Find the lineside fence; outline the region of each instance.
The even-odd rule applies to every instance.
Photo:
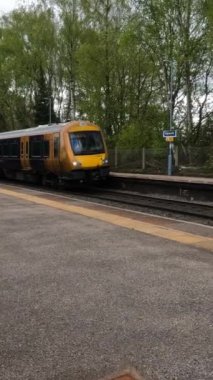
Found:
[[[150,149],[146,148],[138,149],[125,149],[116,147],[109,150],[109,157],[111,169],[113,171],[129,172],[153,174],[167,174],[168,148],[160,149]],[[196,148],[192,147],[182,148],[175,145],[173,152],[173,174],[182,175],[191,175],[200,176],[204,175],[213,177],[213,149],[209,147]]]

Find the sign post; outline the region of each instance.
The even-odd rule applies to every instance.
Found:
[[[177,131],[175,130],[164,130],[163,132],[163,136],[169,144],[168,157],[168,176],[171,176],[172,174],[172,157],[173,145],[174,140],[177,136]]]

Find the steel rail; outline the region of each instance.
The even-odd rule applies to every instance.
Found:
[[[89,187],[86,192],[77,192],[71,193],[80,196],[85,196],[88,198],[97,200],[108,201],[119,204],[130,206],[134,206],[144,208],[151,210],[158,210],[162,212],[171,212],[175,214],[179,214],[187,216],[201,218],[209,221],[213,226],[213,205],[204,203],[200,203],[189,201],[185,201],[177,199],[159,197],[141,194],[133,192],[122,191],[103,188],[101,190],[93,187]]]
[[[144,209],[150,213],[155,210],[159,212],[165,216],[165,213],[172,213],[172,215],[177,217],[184,216],[192,218],[197,218],[204,221],[210,225],[213,225],[213,204],[209,203],[204,203],[181,200],[169,197],[166,198],[142,194],[141,193],[111,189],[111,188],[88,186],[75,187],[71,186],[66,186],[66,188],[55,189],[51,188],[54,193],[72,197],[74,195],[83,199],[89,200],[94,202],[99,200],[103,203],[108,202],[112,203],[118,207],[127,206],[136,207],[144,211]],[[41,190],[45,194],[50,188],[24,183],[24,187],[34,190]],[[1,181],[2,184],[11,185],[15,184],[18,187],[23,187],[23,184],[11,181],[5,181]]]

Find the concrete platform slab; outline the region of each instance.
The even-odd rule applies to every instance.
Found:
[[[179,176],[157,175],[147,174],[127,173],[116,172],[112,172],[111,171],[110,176],[114,177],[127,178],[132,178],[136,179],[157,181],[174,182],[190,183],[201,184],[206,184],[213,185],[213,178],[211,177],[203,177],[183,176]]]
[[[164,380],[213,380],[213,321],[212,317],[213,271],[213,257],[212,253],[197,247],[188,246],[131,229],[125,228],[77,214],[1,194],[0,201],[0,379],[6,380],[96,380],[113,373],[118,373],[124,368],[135,367],[146,378]]]

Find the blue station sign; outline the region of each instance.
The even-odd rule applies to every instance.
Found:
[[[177,136],[177,131],[175,130],[164,130],[163,132],[163,136],[164,138],[171,137],[176,138]]]

